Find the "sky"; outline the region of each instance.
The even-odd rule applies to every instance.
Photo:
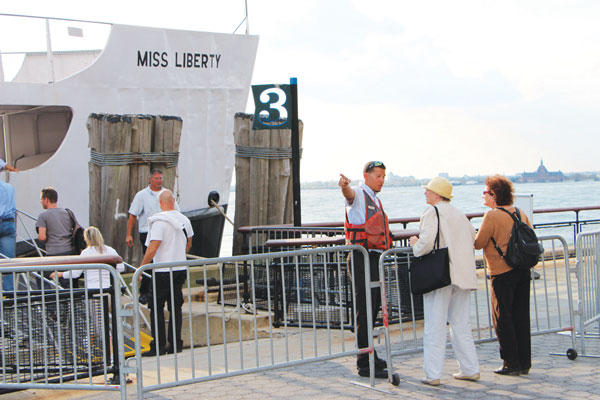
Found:
[[[249,32],[260,37],[252,84],[288,83],[291,77],[298,78],[298,115],[304,123],[301,181],[336,180],[341,172],[350,178],[360,179],[362,167],[368,159],[384,161],[389,174],[429,178],[445,172],[452,176],[520,173],[535,170],[542,159],[549,171],[599,171],[600,125],[600,2],[592,0],[532,0],[526,1],[456,0],[452,1],[376,0],[362,1],[340,0],[248,0]],[[98,3],[64,0],[46,1],[23,0],[1,3],[0,12],[68,18],[170,28],[233,33],[245,16],[244,0],[103,1]],[[245,112],[255,112],[250,98]],[[245,24],[236,33],[245,33]]]

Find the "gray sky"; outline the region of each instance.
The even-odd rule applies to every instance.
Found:
[[[321,0],[248,0],[250,33],[260,36],[253,84],[288,83],[290,77],[298,77],[299,115],[305,123],[301,177],[303,181],[337,179],[339,172],[357,179],[366,160],[382,160],[394,174],[426,178],[445,171],[453,176],[496,173],[512,174],[536,169],[541,157],[549,170],[575,171],[598,170],[600,112],[600,1],[564,1],[542,0],[516,1],[456,0],[452,1],[376,0],[363,1]],[[45,1],[22,0],[2,3],[0,12],[39,15],[183,29],[232,32],[244,18],[244,0],[101,1],[96,3],[63,0]],[[245,111],[254,112],[251,102]]]

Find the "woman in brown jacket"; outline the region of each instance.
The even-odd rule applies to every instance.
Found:
[[[513,205],[513,183],[505,177],[497,175],[486,178],[486,189],[483,193],[484,205],[491,208],[484,216],[481,226],[476,236],[474,245],[476,249],[483,249],[487,267],[487,271],[490,276],[493,320],[495,331],[499,341],[500,355],[503,360],[503,366],[493,372],[504,375],[528,375],[531,363],[530,306],[530,270],[512,269],[499,254],[494,245],[492,237],[505,254],[513,226],[513,220],[510,215],[498,208],[503,208],[512,213],[516,213]],[[525,213],[521,213],[521,220],[531,225]]]

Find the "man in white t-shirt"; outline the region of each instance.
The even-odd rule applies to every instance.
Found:
[[[143,356],[154,356],[158,354],[181,352],[183,347],[181,336],[183,296],[182,288],[187,276],[187,266],[158,268],[153,270],[154,288],[152,298],[149,302],[151,325],[153,340],[150,345],[151,349]],[[185,216],[175,209],[175,199],[171,190],[165,189],[159,194],[159,201],[162,212],[148,218],[149,227],[146,244],[147,249],[141,264],[186,261],[187,251],[191,248],[193,232],[190,220]],[[165,336],[164,306],[166,302],[170,316],[168,330]],[[175,338],[173,338],[173,324],[175,324]],[[173,292],[174,304],[171,299],[171,290]],[[157,316],[155,321],[155,308]]]
[[[132,234],[136,221],[138,222],[138,231],[143,253],[146,253],[146,242],[148,231],[148,218],[160,212],[159,195],[164,189],[162,185],[163,181],[163,174],[161,170],[157,169],[153,169],[150,174],[149,185],[138,192],[136,194],[129,209],[129,216],[127,226],[126,244],[130,247],[133,247],[134,243]],[[148,300],[147,299],[151,284],[150,279],[143,277],[140,288],[140,302],[145,304]],[[175,203],[175,209],[179,210],[177,203]]]

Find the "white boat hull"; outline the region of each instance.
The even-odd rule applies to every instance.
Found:
[[[42,210],[39,201],[40,190],[49,185],[59,192],[59,206],[72,208],[82,225],[89,223],[89,199],[90,187],[89,170],[90,154],[86,124],[89,114],[142,114],[179,116],[183,119],[177,177],[174,190],[178,195],[181,210],[197,221],[216,215],[216,211],[208,210],[208,194],[216,190],[220,196],[220,204],[227,206],[234,164],[233,124],[235,113],[245,110],[259,37],[113,25],[106,46],[95,61],[82,71],[52,83],[0,82],[0,106],[14,105],[25,106],[66,106],[72,109],[72,120],[65,136],[57,150],[43,163],[33,168],[10,174],[9,181],[15,187],[17,208],[36,217]],[[115,211],[115,220],[126,219],[130,201],[122,201]],[[220,237],[222,231],[222,217],[218,217],[221,229],[207,229]],[[20,156],[9,151],[7,162]],[[17,135],[7,125],[5,134]],[[23,227],[19,227],[19,237],[25,237]],[[19,142],[15,135],[11,143]],[[33,221],[27,228],[32,229]]]

